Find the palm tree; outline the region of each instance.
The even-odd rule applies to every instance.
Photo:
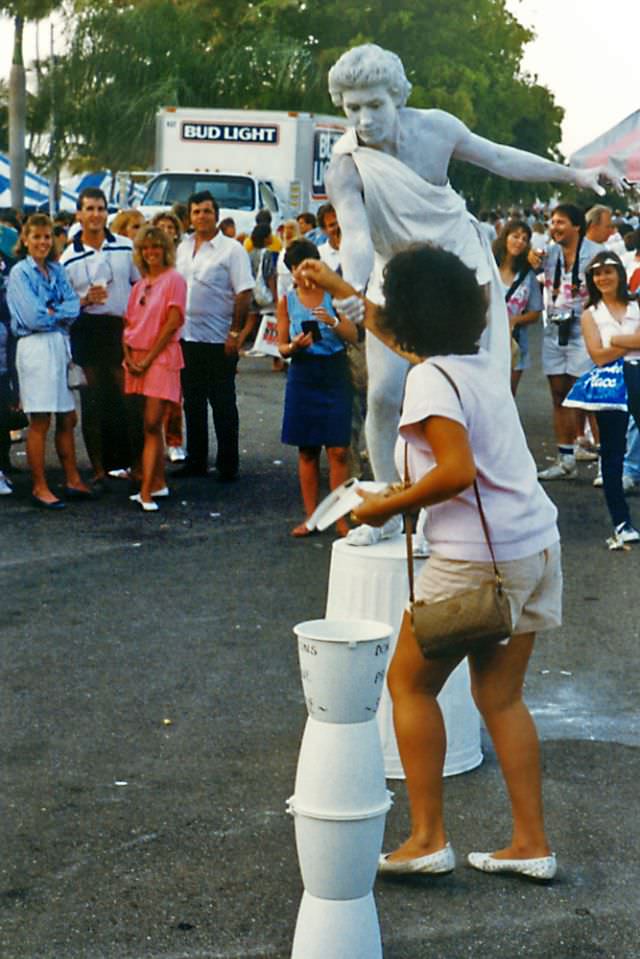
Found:
[[[0,11],[14,18],[14,49],[9,81],[9,156],[11,172],[11,203],[20,210],[24,204],[24,181],[26,161],[26,76],[22,50],[24,23],[28,20],[39,20],[47,16],[57,7],[61,5],[61,0],[13,0],[13,2],[0,3]]]

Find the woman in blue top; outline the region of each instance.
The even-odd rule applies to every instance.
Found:
[[[16,362],[22,407],[30,420],[27,438],[27,456],[32,475],[32,503],[44,509],[61,509],[66,504],[50,490],[45,473],[45,443],[52,413],[56,414],[55,447],[65,474],[65,493],[68,498],[87,498],[92,495],[78,473],[75,454],[74,433],[76,418],[74,398],[67,384],[67,372],[70,359],[69,330],[80,309],[79,299],[67,280],[64,268],[53,261],[53,233],[51,220],[45,214],[34,214],[27,219],[22,232],[20,252],[24,258],[11,269],[7,289],[7,301],[11,317],[12,332],[17,339]]]
[[[298,471],[303,504],[308,519],[318,504],[320,474],[319,463],[322,446],[327,448],[330,488],[334,489],[348,478],[347,455],[351,437],[352,388],[344,342],[357,342],[357,328],[348,320],[337,316],[328,294],[312,283],[304,289],[296,286],[285,294],[278,303],[278,344],[281,355],[291,360],[287,381],[282,432],[282,442],[299,448]],[[285,264],[291,272],[306,258],[320,258],[316,246],[308,240],[297,240],[289,246],[285,255]],[[293,537],[303,537],[311,533],[303,521],[292,530]],[[335,524],[339,535],[346,535],[349,527],[344,519]]]

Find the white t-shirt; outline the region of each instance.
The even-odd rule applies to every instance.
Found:
[[[187,282],[188,293],[185,324],[182,336],[185,341],[215,343],[222,343],[226,341],[232,320],[236,294],[254,288],[254,281],[249,256],[243,245],[219,232],[211,240],[202,243],[195,254],[195,235],[185,236],[178,247],[176,268]]]
[[[621,321],[617,321],[608,309],[605,303],[601,300],[596,307],[591,307],[591,314],[598,328],[603,347],[609,349],[611,337],[615,335],[632,335],[637,333],[640,327],[640,309],[636,301],[628,302],[626,314]],[[640,350],[634,349],[625,353],[623,359],[640,359]]]
[[[327,242],[318,248],[320,259],[329,266],[329,268],[336,272],[340,266],[340,250],[333,247]]]
[[[408,375],[396,453],[396,465],[400,475],[404,473],[404,439],[408,444],[409,475],[415,481],[435,466],[433,454],[418,425],[431,416],[442,416],[466,426],[476,466],[478,486],[496,559],[506,561],[531,556],[558,541],[557,510],[538,482],[536,466],[529,450],[509,384],[490,355],[482,349],[477,355],[434,357],[433,361],[446,369],[460,391],[462,406],[449,382],[428,360],[412,368]],[[429,507],[426,533],[432,553],[451,559],[491,561],[472,486],[448,501]]]
[[[279,252],[276,267],[277,289],[277,296],[278,300],[284,295],[293,287],[293,277],[284,261],[286,250],[284,248]]]

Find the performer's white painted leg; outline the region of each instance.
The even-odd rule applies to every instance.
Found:
[[[406,375],[409,367],[408,362],[395,354],[373,335],[367,332],[366,339],[368,378],[367,416],[365,427],[369,458],[376,481],[392,483],[398,481],[398,474],[395,466],[394,453]],[[394,517],[380,529],[364,525],[348,533],[347,541],[353,546],[368,546],[395,535],[401,529],[402,517]]]

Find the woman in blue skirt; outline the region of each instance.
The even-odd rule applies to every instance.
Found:
[[[344,343],[357,341],[357,331],[354,324],[336,314],[329,295],[313,284],[303,289],[296,286],[285,294],[278,303],[278,343],[281,356],[291,359],[287,381],[282,432],[282,443],[299,447],[298,472],[303,503],[307,520],[318,504],[320,472],[319,464],[322,447],[327,449],[330,487],[334,489],[348,478],[347,454],[351,436],[352,388]],[[320,258],[316,246],[306,239],[292,242],[285,254],[285,264],[291,272],[306,258]],[[295,538],[311,534],[305,521],[293,528],[291,533]],[[343,518],[335,525],[339,535],[345,536],[349,527]]]

